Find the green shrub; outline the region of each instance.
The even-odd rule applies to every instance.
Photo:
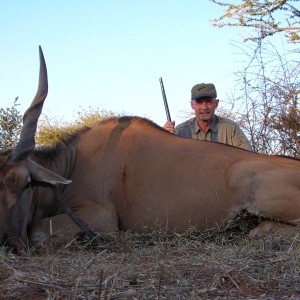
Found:
[[[20,132],[21,132],[22,118],[19,111],[16,107],[20,104],[18,102],[17,104],[18,98],[19,97],[16,97],[11,107],[4,108],[0,108],[0,149],[2,149],[13,148],[16,144],[19,138]]]

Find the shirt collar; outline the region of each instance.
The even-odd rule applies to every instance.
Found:
[[[214,117],[209,129],[211,131],[215,133],[219,132],[218,131],[217,127],[218,121],[219,121],[217,116],[215,114]],[[192,129],[195,134],[197,134],[200,130],[201,132],[201,129],[198,124],[196,119],[195,117],[192,125]]]

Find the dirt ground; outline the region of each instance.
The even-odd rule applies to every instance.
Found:
[[[97,247],[83,241],[79,242],[75,240],[67,245],[54,245],[48,240],[41,244],[32,245],[26,256],[21,257],[5,253],[4,248],[0,253],[0,299],[28,299],[32,300],[49,299],[279,299],[300,299],[300,237],[296,234],[282,234],[276,233],[256,238],[248,238],[248,232],[227,229],[205,232],[199,232],[192,230],[181,235],[155,231],[148,232],[142,235],[121,232],[117,238],[109,240],[105,246]]]

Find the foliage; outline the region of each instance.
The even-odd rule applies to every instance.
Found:
[[[90,107],[87,109],[82,109],[78,111],[76,120],[71,122],[63,122],[57,117],[52,117],[45,115],[40,116],[39,124],[36,136],[36,144],[52,144],[61,142],[65,134],[70,134],[86,126],[90,126],[97,122],[113,116],[118,116],[115,113],[97,108]],[[18,104],[17,102],[18,98],[16,98],[12,106],[8,108],[0,108],[0,149],[14,148],[18,141],[22,125],[22,117],[17,109]]]
[[[300,43],[300,12],[296,5],[299,0],[275,0],[271,1],[261,0],[242,0],[240,4],[229,4],[214,0],[209,0],[212,2],[221,6],[226,7],[226,12],[221,16],[212,20],[213,25],[219,27],[235,27],[252,28],[254,31],[259,33],[259,38],[263,38],[282,32],[286,35],[287,40],[292,43]],[[258,39],[250,35],[244,41]]]
[[[279,52],[279,45],[275,46],[266,38],[283,32],[288,40],[293,46],[300,41],[300,12],[296,5],[299,0],[275,0],[271,1],[261,0],[251,0],[234,1],[240,4],[229,4],[214,0],[210,1],[226,8],[226,12],[218,18],[212,20],[214,26],[221,27],[235,27],[250,28],[254,30],[255,34],[246,38],[247,44],[236,44],[244,59],[244,67],[235,73],[236,83],[234,94],[228,97],[232,108],[229,112],[229,116],[237,117],[241,126],[250,138],[254,150],[261,153],[287,155],[300,157],[299,147],[300,129],[299,119],[300,115],[299,98],[300,87],[298,49],[288,52],[285,44]]]
[[[18,96],[14,101],[12,106],[5,109],[4,108],[0,108],[0,149],[2,149],[13,148],[16,144],[19,138],[22,122],[22,117],[19,112],[17,108],[18,104]]]
[[[266,44],[254,42],[250,45],[239,45],[239,49],[246,58],[247,63],[244,69],[235,72],[236,82],[235,93],[228,98],[232,108],[231,116],[238,117],[240,124],[251,140],[254,150],[261,153],[287,155],[296,157],[300,157],[298,144],[300,129],[299,119],[300,115],[299,106],[300,85],[299,68],[299,62],[289,59],[288,55],[282,55],[270,43]]]
[[[97,122],[116,115],[116,114],[110,111],[102,110],[95,108],[90,107],[87,109],[82,109],[81,111],[77,111],[77,119],[73,122],[63,122],[54,117],[44,116],[40,119],[39,124],[38,131],[36,137],[36,142],[39,144],[52,144],[61,142],[65,134],[71,134],[75,132],[81,128],[86,126],[90,126]]]

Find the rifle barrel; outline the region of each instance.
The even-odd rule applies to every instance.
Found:
[[[166,114],[167,118],[168,121],[171,122],[171,118],[170,114],[167,100],[164,87],[162,78],[160,77],[159,79],[162,93],[165,109]]]

